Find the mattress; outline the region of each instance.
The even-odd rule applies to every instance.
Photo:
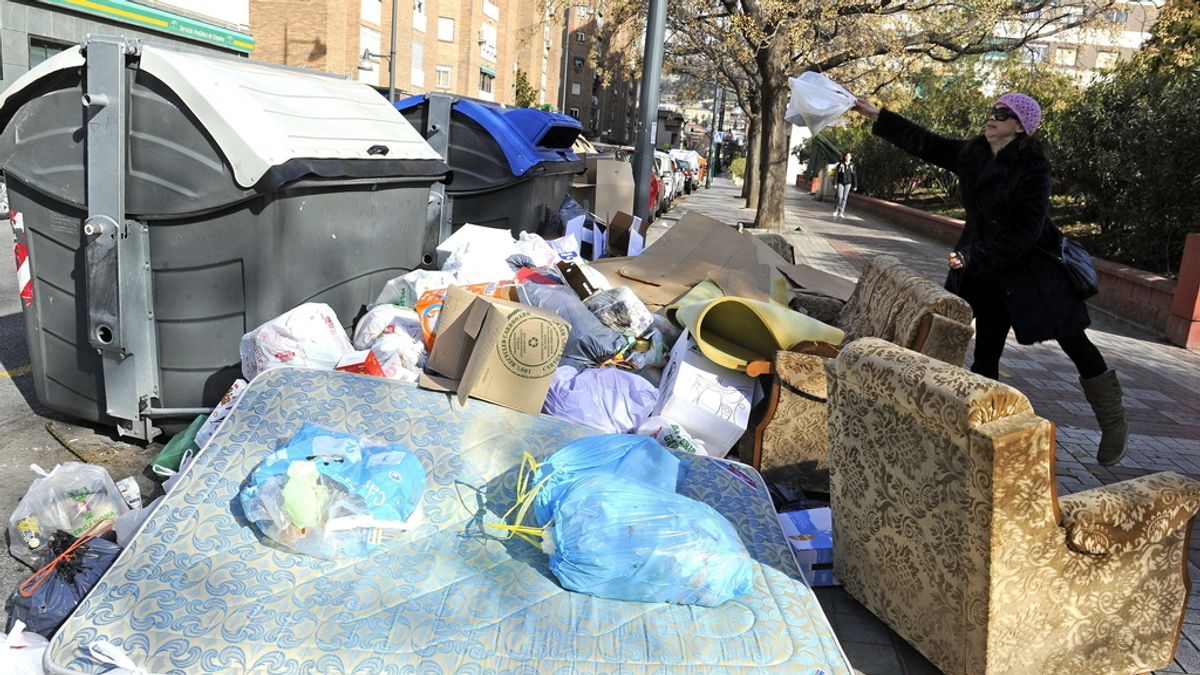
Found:
[[[257,378],[203,451],[116,562],[52,640],[45,654],[48,673],[97,673],[108,667],[90,657],[86,645],[102,638],[122,648],[137,665],[153,673],[248,672],[309,673],[541,673],[730,672],[847,673],[851,670],[811,589],[806,586],[778,524],[765,485],[753,469],[726,461],[683,455],[679,492],[710,504],[731,520],[755,561],[755,592],[715,608],[613,601],[563,590],[556,582],[541,551],[521,540],[493,541],[473,534],[482,508],[503,511],[514,498],[517,470],[524,451],[542,458],[569,441],[597,432],[552,418],[532,416],[473,400],[462,406],[448,396],[379,378],[281,367]],[[362,560],[334,562],[297,555],[262,537],[242,516],[236,496],[253,467],[306,422],[404,444],[417,454],[430,475],[415,529],[399,534]]]

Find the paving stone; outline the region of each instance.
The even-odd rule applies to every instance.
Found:
[[[894,648],[889,644],[886,648],[882,648],[878,645],[847,640],[842,640],[842,647],[853,668],[865,675],[904,675],[904,670]]]

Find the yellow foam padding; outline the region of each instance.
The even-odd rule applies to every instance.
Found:
[[[767,302],[735,297],[724,297],[709,301],[693,303],[680,307],[676,314],[678,321],[689,330],[705,357],[722,367],[744,370],[748,362],[757,359],[773,359],[776,351],[789,349],[803,341],[816,341],[839,346],[844,338],[844,332],[801,313]]]

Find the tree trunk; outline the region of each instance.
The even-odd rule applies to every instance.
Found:
[[[762,99],[762,142],[759,179],[760,187],[759,201],[755,227],[764,230],[783,230],[786,226],[786,220],[784,204],[787,162],[789,153],[790,129],[784,118],[788,92],[786,80],[772,55],[779,50],[772,48],[759,58],[769,63],[760,63],[763,80],[761,87]]]
[[[751,117],[747,137],[747,152],[745,173],[741,197],[746,200],[745,207],[749,209],[756,209],[759,201],[759,163],[761,155],[762,136],[760,132],[760,123],[755,117]]]

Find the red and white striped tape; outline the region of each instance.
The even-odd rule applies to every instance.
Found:
[[[27,245],[21,241],[24,233],[23,219],[20,212],[12,212],[10,216],[10,223],[14,236],[14,252],[16,264],[19,293],[23,306],[28,307],[33,304],[33,283]]]

